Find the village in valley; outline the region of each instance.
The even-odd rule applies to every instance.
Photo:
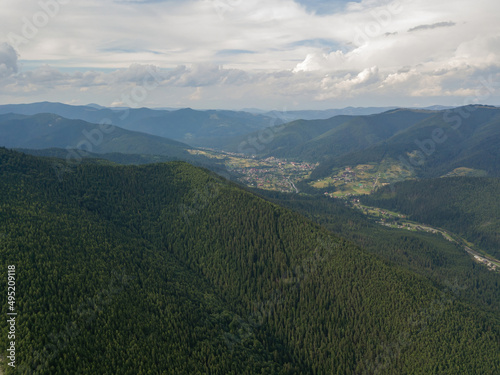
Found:
[[[299,181],[309,178],[311,173],[319,164],[312,163],[291,161],[270,157],[264,159],[260,159],[253,157],[248,157],[241,154],[208,150],[190,150],[191,153],[221,160],[228,172],[237,177],[238,181],[249,187],[282,192],[288,192],[299,193],[299,189],[294,185]]]
[[[209,149],[188,150],[192,154],[201,155],[213,159],[218,159],[231,174],[237,178],[239,182],[249,187],[273,191],[299,193],[300,189],[296,186],[297,182],[310,179],[311,173],[319,164],[299,161],[292,161],[275,157],[259,158],[236,153]],[[322,194],[334,198],[348,199],[349,197],[370,194],[378,188],[399,180],[412,178],[411,173],[403,169],[400,164],[390,160],[384,160],[379,164],[374,163],[346,166],[332,170],[331,174],[325,178],[308,182],[309,186]]]
[[[248,186],[261,189],[278,191],[283,192],[291,192],[298,193],[299,191],[294,183],[309,177],[311,172],[316,168],[317,164],[298,162],[292,162],[272,157],[268,158],[257,161],[252,159],[253,163],[243,162],[239,160],[232,160],[226,165],[231,172],[241,176],[238,180]]]

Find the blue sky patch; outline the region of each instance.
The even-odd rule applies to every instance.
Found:
[[[308,11],[321,15],[332,14],[342,10],[348,3],[353,2],[361,2],[354,0],[294,0],[298,3],[306,7]]]

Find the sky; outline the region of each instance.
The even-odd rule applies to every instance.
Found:
[[[462,105],[474,103],[500,105],[500,2],[496,0],[364,0],[360,1],[284,0],[38,0],[3,0],[0,15],[0,104],[48,101],[79,105],[94,103],[105,106],[242,109],[288,110],[378,106],[420,107],[434,105]]]

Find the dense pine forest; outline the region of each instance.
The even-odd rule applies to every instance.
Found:
[[[260,191],[255,192],[274,202],[297,211],[334,233],[352,241],[361,247],[393,264],[401,266],[429,278],[441,288],[445,288],[451,283],[460,280],[461,288],[460,296],[500,316],[500,274],[489,271],[485,266],[477,264],[471,256],[459,245],[449,241],[439,234],[435,234],[423,232],[412,232],[405,229],[389,228],[376,223],[360,212],[349,207],[344,200],[327,198],[323,196],[311,196]]]
[[[496,305],[461,292],[469,286],[463,280],[455,279],[445,287],[444,272],[433,279],[403,263],[374,252],[375,245],[341,237],[289,209],[267,201],[208,171],[180,162],[135,166],[115,166],[84,162],[61,177],[54,174],[54,161],[0,149],[0,265],[5,278],[8,265],[15,265],[17,272],[16,307],[18,312],[16,336],[16,369],[9,368],[4,357],[2,364],[7,374],[375,374],[495,374],[500,365],[500,319]],[[2,324],[0,334],[2,346],[7,347],[7,326]],[[0,300],[2,314],[6,317],[7,301],[5,292]],[[486,294],[491,293],[491,281],[484,278]],[[439,268],[440,259],[433,259],[429,267]],[[339,231],[345,231],[344,224],[338,224]],[[334,229],[335,222],[323,223]]]

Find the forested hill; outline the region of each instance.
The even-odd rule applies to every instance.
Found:
[[[269,128],[264,131],[260,130],[253,133],[234,138],[230,141],[222,140],[219,145],[222,149],[241,152],[247,154],[254,154],[264,157],[272,156],[282,158],[287,158],[317,162],[325,159],[338,157],[353,152],[362,150],[389,138],[419,122],[432,116],[437,112],[425,110],[397,109],[386,112],[366,116],[357,116],[341,115],[323,120],[299,120]],[[251,141],[257,139],[257,143]]]
[[[393,187],[386,187],[369,196],[363,197],[362,201],[367,204],[397,211],[409,215],[411,219],[450,230],[463,236],[484,250],[490,252],[492,256],[500,257],[500,178],[481,178],[455,177],[447,178],[400,182]]]
[[[398,164],[413,172],[415,176],[427,178],[440,177],[460,168],[472,169],[485,176],[500,177],[500,150],[498,146],[500,141],[500,109],[496,107],[477,105],[473,105],[437,112],[432,116],[383,141],[361,150],[348,153],[339,157],[333,157],[323,162],[321,166],[314,171],[312,178],[317,178],[330,174],[332,169],[341,166],[374,163],[381,164],[384,160]]]
[[[60,180],[53,174],[51,161],[0,148],[0,268],[15,264],[17,282],[16,371],[2,364],[8,373],[67,374],[352,374],[374,373],[387,374],[469,373],[493,374],[500,365],[500,319],[460,300],[458,287],[439,291],[427,279],[389,264],[316,226],[299,215],[265,201],[208,172],[180,162],[142,166],[116,167],[83,162]],[[7,347],[7,326],[3,323],[0,334],[3,348]],[[2,313],[6,317],[6,293],[0,301]]]
[[[84,151],[99,153],[108,153],[117,152],[131,154],[143,154],[166,155],[173,157],[186,157],[190,154],[186,151],[190,146],[170,139],[127,130],[104,123],[94,124],[79,120],[66,119],[57,115],[45,113],[29,116],[10,114],[0,116],[0,130],[2,134],[0,141],[0,146],[11,148],[20,148],[43,149],[49,148],[78,149],[82,155]]]
[[[49,113],[73,120],[82,120],[87,122],[100,124],[104,119],[118,127],[131,131],[145,133],[159,137],[164,137],[187,143],[192,146],[212,147],[212,142],[217,142],[220,138],[241,135],[281,123],[282,114],[274,115],[257,114],[238,111],[216,110],[199,111],[188,108],[172,110],[159,110],[144,108],[111,108],[84,106],[75,106],[58,103],[43,102],[29,104],[7,105],[0,105],[0,114],[16,114],[32,116]]]

